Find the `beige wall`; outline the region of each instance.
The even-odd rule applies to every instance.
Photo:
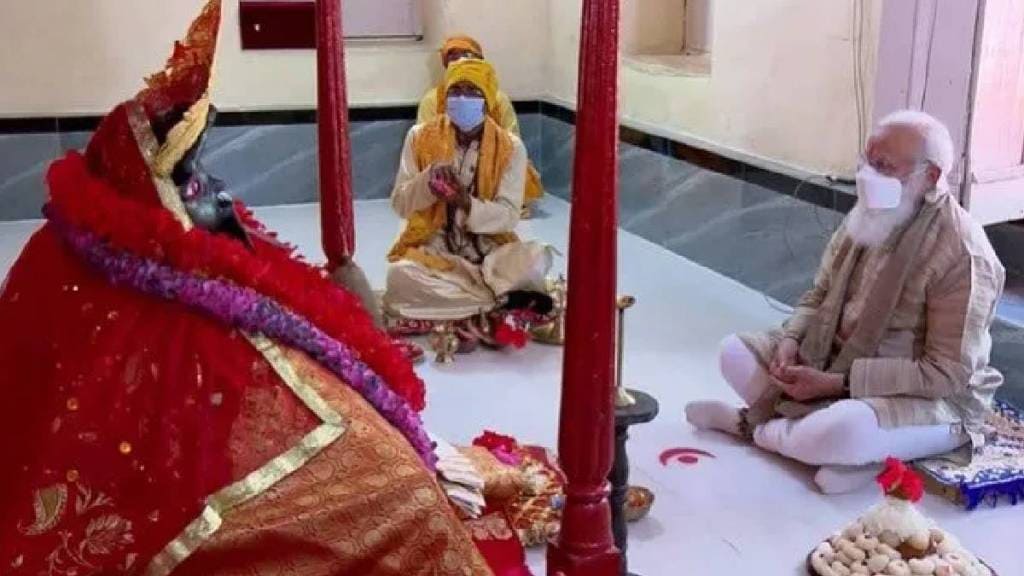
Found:
[[[23,1],[3,0],[0,10],[0,34],[6,48],[0,52],[0,116],[99,114],[139,89],[143,77],[159,69],[174,40],[181,36],[205,0],[35,0]],[[384,105],[415,102],[440,73],[436,47],[448,32],[465,32],[484,38],[488,55],[501,70],[503,86],[514,98],[537,98],[543,93],[547,27],[544,21],[547,0],[423,0],[427,39],[421,43],[352,43],[349,47],[350,100],[357,105]],[[315,59],[312,51],[242,52],[240,48],[237,0],[225,0],[224,22],[214,100],[225,110],[304,107],[315,105]]]
[[[714,0],[712,70],[708,77],[660,76],[626,64],[622,73],[622,114],[627,124],[745,158],[757,158],[815,172],[850,172],[857,154],[856,119],[853,91],[850,2],[831,0]],[[35,0],[5,3],[0,14],[0,35],[8,48],[0,53],[0,116],[99,114],[138,89],[144,76],[159,68],[172,43],[184,30],[204,0]],[[439,74],[435,48],[448,32],[466,32],[482,38],[509,94],[520,99],[544,97],[571,105],[575,100],[580,0],[424,0],[426,42],[349,44],[350,100],[358,106],[414,103]],[[225,17],[214,98],[223,110],[309,107],[315,104],[315,61],[312,51],[242,52],[239,47],[237,0],[225,0]],[[871,95],[877,15],[881,0],[864,0],[869,8],[867,93]],[[626,17],[638,3],[679,0],[626,0]]]
[[[684,33],[686,25],[684,0],[622,0],[621,5],[622,33],[620,40],[621,47],[624,53],[647,54],[669,53],[680,50],[684,43]]]
[[[851,37],[851,3],[834,0],[714,0],[712,69],[708,77],[662,76],[625,64],[621,76],[622,122],[668,136],[710,147],[735,156],[759,158],[808,172],[852,172],[858,152]],[[576,66],[581,0],[552,0],[549,4],[551,48],[547,74],[549,95],[569,104],[576,100]],[[868,25],[865,33],[867,94],[872,93],[880,0],[865,0]]]

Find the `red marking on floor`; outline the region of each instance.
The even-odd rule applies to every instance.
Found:
[[[671,460],[687,466],[699,464],[701,456],[712,458],[716,458],[713,454],[699,449],[681,447],[666,450],[660,454],[659,460],[663,466],[667,466]]]

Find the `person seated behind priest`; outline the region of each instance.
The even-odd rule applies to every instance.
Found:
[[[482,314],[510,308],[531,309],[542,314],[550,310],[551,300],[544,292],[545,280],[552,263],[551,248],[537,242],[521,242],[514,232],[520,220],[527,166],[527,153],[519,137],[499,126],[490,113],[499,104],[495,70],[486,61],[467,59],[453,63],[446,72],[446,114],[412,128],[407,135],[391,200],[394,210],[405,222],[400,237],[388,255],[390,264],[383,301],[386,313],[402,319],[428,321],[459,321],[459,334],[471,349],[480,339],[489,344],[494,328],[509,320],[510,314]],[[523,329],[518,316],[515,328]]]
[[[451,64],[464,59],[485,60],[484,52],[479,42],[469,36],[457,35],[447,39],[440,50],[440,55],[443,69],[446,70]],[[427,123],[445,112],[447,92],[444,80],[438,85],[429,89],[422,98],[418,107],[417,124]],[[496,104],[493,117],[501,127],[520,137],[520,128],[517,115],[509,96],[499,89],[495,96]]]
[[[815,481],[826,494],[850,491],[868,483],[887,456],[910,460],[943,455],[966,457],[985,440],[985,419],[1003,376],[989,364],[992,320],[1006,274],[983,230],[951,195],[947,179],[956,159],[948,129],[933,117],[918,111],[898,111],[883,119],[868,142],[857,178],[858,202],[830,242],[811,289],[800,300],[791,318],[779,330],[726,337],[719,358],[723,377],[748,406],[741,410],[723,402],[693,402],[686,407],[687,420],[697,428],[723,431],[747,438],[759,447],[819,468]]]
[[[464,59],[485,60],[484,52],[479,42],[469,36],[457,35],[447,39],[440,50],[442,66],[446,70],[452,64]],[[418,108],[417,123],[421,124],[426,123],[445,113],[447,89],[443,80],[439,85],[428,90],[421,100]],[[495,94],[495,104],[488,112],[501,127],[517,136],[521,136],[518,118],[512,102],[506,93],[498,89]],[[528,218],[531,214],[530,206],[543,196],[544,190],[539,173],[532,165],[528,165],[525,187],[523,216]]]

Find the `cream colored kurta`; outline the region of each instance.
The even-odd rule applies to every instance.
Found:
[[[514,231],[520,220],[528,159],[525,147],[518,137],[512,135],[513,153],[493,201],[472,198],[470,211],[457,210],[452,234],[440,231],[422,248],[426,253],[444,258],[455,266],[451,271],[434,270],[408,260],[399,261],[389,267],[384,303],[386,311],[401,317],[428,320],[449,320],[462,319],[495,308],[498,297],[512,290],[543,291],[545,278],[552,264],[551,247],[535,242],[514,242],[500,247],[484,236]],[[399,170],[391,199],[393,208],[400,217],[407,218],[439,201],[429,189],[430,169],[419,171],[412,142],[421,128],[417,126],[411,129],[405,141]],[[453,165],[463,186],[470,187],[476,178],[479,144],[475,142],[467,147],[457,146]]]
[[[884,335],[874,355],[855,359],[850,372],[851,396],[872,405],[883,428],[940,424],[962,424],[976,447],[984,442],[984,417],[989,411],[994,393],[1004,380],[999,372],[988,365],[991,348],[990,328],[1005,279],[1005,271],[982,229],[948,194],[932,193],[926,201],[938,207],[938,216],[927,232],[893,314],[887,318]],[[811,289],[803,296],[785,328],[767,333],[743,335],[743,340],[767,366],[780,339],[787,335],[801,341],[811,325],[834,313],[820,310],[840,266],[835,253],[846,238],[844,226],[832,239]],[[873,286],[884,270],[893,248],[889,245],[867,250],[853,271],[839,321],[833,348],[833,358],[857,328]]]

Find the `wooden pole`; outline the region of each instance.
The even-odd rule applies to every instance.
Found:
[[[579,68],[579,85],[569,258],[567,318],[560,420],[559,456],[568,480],[560,537],[548,549],[548,574],[552,576],[611,576],[620,573],[620,555],[613,543],[607,479],[613,462],[614,412],[617,237],[617,156],[618,134],[617,111],[619,0],[584,0]]]
[[[348,133],[346,82],[341,0],[316,0],[316,28],[318,79],[318,110],[319,178],[322,244],[331,271],[349,263],[355,250],[354,218],[352,188],[350,143]]]

